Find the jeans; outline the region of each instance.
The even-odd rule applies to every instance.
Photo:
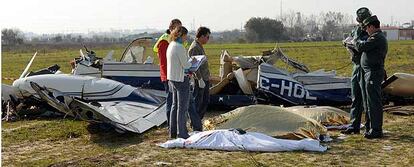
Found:
[[[169,127],[170,114],[172,102],[172,93],[169,88],[168,81],[164,81],[166,82],[163,82],[165,90],[166,94],[167,92],[166,105],[166,110],[167,120],[167,124]]]
[[[199,88],[198,82],[196,79],[195,81],[193,95],[194,99],[195,97],[194,103],[195,101],[196,111],[197,111],[200,118],[201,119],[203,119],[208,107],[210,97],[209,92],[210,85],[209,81],[204,81],[205,83],[205,87],[203,88]]]
[[[186,125],[186,115],[188,111],[189,103],[189,96],[190,90],[189,79],[186,75],[183,82],[169,81],[169,85],[172,92],[172,103],[171,107],[170,116],[169,133],[171,138],[180,137],[178,138],[183,138],[185,139],[189,137],[188,132]]]
[[[189,93],[190,98],[190,102],[188,112],[189,117],[191,121],[191,124],[193,131],[202,131],[202,126],[201,119],[198,112],[195,101],[195,97],[193,95],[193,89],[190,89],[190,95]]]

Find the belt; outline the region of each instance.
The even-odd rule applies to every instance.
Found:
[[[185,73],[185,76],[191,77],[192,76],[192,72],[188,72],[190,73]]]

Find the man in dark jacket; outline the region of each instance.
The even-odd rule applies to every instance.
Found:
[[[363,21],[363,27],[369,35],[368,39],[365,41],[358,40],[355,45],[356,50],[363,53],[361,57],[361,66],[365,74],[364,76],[365,86],[363,90],[366,93],[363,93],[365,102],[366,111],[368,114],[370,122],[366,128],[370,130],[363,136],[368,139],[377,138],[381,138],[383,135],[382,129],[383,117],[382,95],[381,84],[384,79],[385,72],[384,65],[385,58],[388,50],[388,44],[386,38],[384,34],[380,28],[380,22],[375,15],[368,18]]]
[[[196,111],[198,112],[201,119],[202,119],[207,109],[209,101],[209,93],[210,81],[209,83],[210,75],[208,61],[205,61],[199,68],[195,73],[195,79],[193,97],[196,99],[194,99]],[[191,44],[188,53],[189,51],[189,56],[203,55],[207,55],[206,54],[203,47],[209,40],[210,36],[211,33],[209,28],[204,27],[200,27],[197,31],[196,35],[196,39]]]
[[[347,134],[359,134],[360,132],[361,117],[364,109],[363,102],[363,92],[362,90],[364,86],[364,72],[361,67],[360,63],[362,52],[357,51],[352,45],[348,45],[344,40],[344,44],[347,48],[351,55],[352,65],[353,63],[351,82],[352,105],[351,106],[350,116],[351,126],[345,130],[340,133]],[[362,40],[367,40],[369,34],[363,30],[362,26],[363,20],[371,16],[371,13],[367,7],[363,7],[356,10],[357,17],[356,19],[359,24],[353,29],[348,39],[353,41]],[[364,118],[366,118],[366,122],[369,122],[369,117],[368,116]],[[346,42],[352,42],[348,41]]]

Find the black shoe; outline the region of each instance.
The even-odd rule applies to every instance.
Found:
[[[360,130],[359,129],[347,128],[347,129],[340,132],[340,133],[345,134],[359,134],[360,132]]]
[[[363,136],[368,139],[382,138],[383,137],[383,133],[381,132],[375,131],[371,131],[367,133]]]
[[[371,131],[367,129],[365,130],[363,135],[365,136],[369,134],[370,132]]]
[[[171,140],[172,139],[176,139],[177,138],[177,134],[175,133],[170,134],[172,133],[169,134]]]

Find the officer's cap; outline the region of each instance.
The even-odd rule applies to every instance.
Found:
[[[372,15],[370,10],[369,9],[365,7],[363,7],[359,8],[356,12],[357,17],[356,20],[360,23],[364,22],[362,21],[364,20]]]
[[[362,21],[364,22],[362,22],[363,28],[364,28],[368,26],[370,24],[374,23],[375,22],[379,22],[379,21],[376,15],[372,15],[374,16],[369,17]]]

